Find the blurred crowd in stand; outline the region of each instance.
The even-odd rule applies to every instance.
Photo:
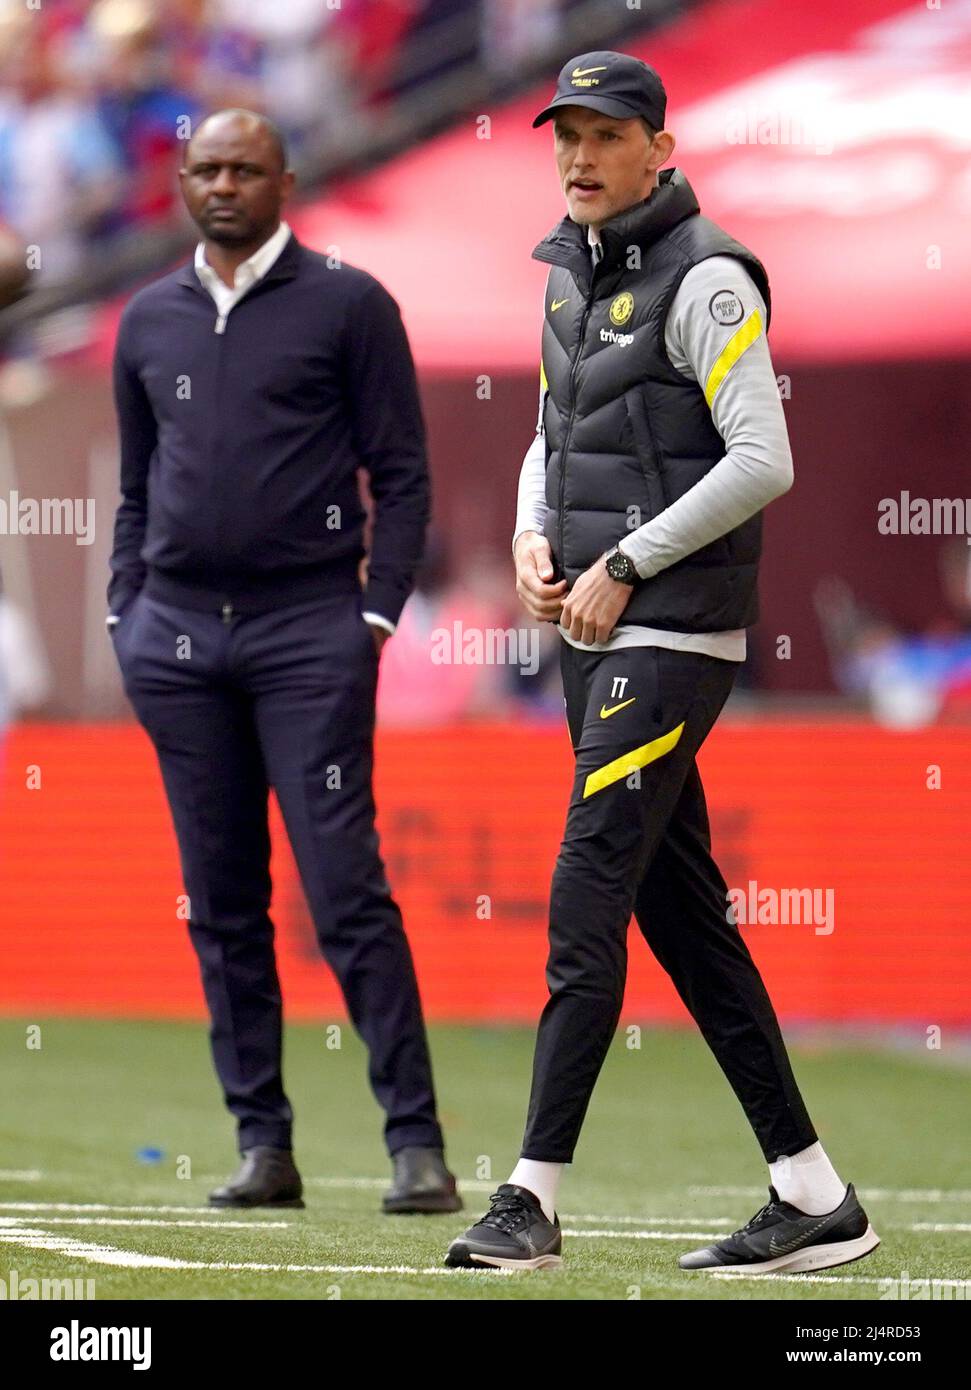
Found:
[[[25,0],[0,0],[0,217],[37,251],[37,277],[48,283],[68,277],[127,231],[177,224],[182,215],[174,173],[179,148],[200,116],[220,107],[241,106],[265,111],[284,129],[295,168],[312,171],[338,156],[352,129],[358,142],[379,125],[388,103],[405,99],[418,88],[472,63],[504,79],[554,42],[558,15],[578,0],[96,0],[46,0],[34,7]]]

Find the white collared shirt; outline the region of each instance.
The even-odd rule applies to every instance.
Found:
[[[197,244],[195,254],[195,271],[201,283],[214,300],[217,308],[217,318],[214,331],[223,334],[229,313],[255,283],[265,276],[276,261],[290,238],[291,230],[287,222],[282,221],[276,231],[246,260],[236,268],[233,286],[228,286],[206,260],[204,241]]]
[[[273,235],[236,269],[233,286],[228,286],[206,260],[204,242],[197,243],[195,254],[195,271],[201,283],[214,300],[217,310],[217,317],[214,329],[215,333],[223,333],[229,313],[253,286],[266,275],[281,254],[291,235],[291,230],[287,222],[282,221]],[[365,610],[362,615],[370,624],[379,626],[390,634],[395,633],[396,625],[382,615]]]

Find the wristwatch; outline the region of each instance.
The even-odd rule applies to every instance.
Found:
[[[616,546],[605,554],[606,569],[609,576],[616,581],[631,585],[635,583],[639,577],[635,565],[625,553]]]

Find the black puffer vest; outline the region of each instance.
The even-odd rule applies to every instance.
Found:
[[[551,545],[557,578],[566,577],[569,586],[604,552],[684,494],[724,456],[725,445],[713,424],[703,388],[673,369],[664,344],[666,317],[683,276],[697,263],[714,255],[732,255],[742,262],[758,286],[770,314],[769,284],[764,267],[752,253],[703,215],[688,181],[676,168],[663,171],[650,197],[606,223],[600,231],[604,257],[594,269],[585,228],[567,217],[533,250],[533,258],[550,263],[542,355],[547,391],[543,417],[547,449],[545,533]],[[757,571],[761,548],[761,512],[651,579],[638,581],[620,621],[679,631],[705,632],[746,627],[758,618]]]

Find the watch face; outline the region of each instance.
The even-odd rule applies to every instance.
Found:
[[[616,552],[608,557],[607,564],[607,570],[611,577],[618,581],[630,582],[634,574],[634,568],[632,562],[621,552]]]

